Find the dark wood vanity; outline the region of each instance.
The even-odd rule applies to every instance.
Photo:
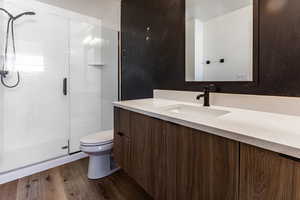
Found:
[[[138,183],[148,193],[156,200],[197,200],[201,199],[210,200],[252,200],[256,199],[267,200],[295,200],[300,198],[300,162],[296,159],[292,159],[283,155],[228,139],[151,117],[115,107],[114,110],[115,133],[114,137],[114,155],[115,159],[122,169]]]

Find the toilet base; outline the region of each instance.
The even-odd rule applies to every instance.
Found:
[[[110,154],[104,154],[94,155],[96,154],[89,156],[88,178],[91,179],[98,179],[103,178],[110,175],[115,172],[119,170],[119,168],[115,167]]]

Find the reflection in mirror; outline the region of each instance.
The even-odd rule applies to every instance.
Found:
[[[253,48],[253,4],[252,0],[186,0],[186,74],[186,81],[209,81],[213,82],[224,81],[253,81],[253,62],[252,58]]]

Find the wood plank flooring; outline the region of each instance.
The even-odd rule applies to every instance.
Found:
[[[97,180],[88,180],[86,175],[87,171],[88,159],[84,159],[75,162],[27,177],[6,184],[0,185],[0,200],[151,200],[152,198],[139,186],[122,171],[117,172],[109,177]]]

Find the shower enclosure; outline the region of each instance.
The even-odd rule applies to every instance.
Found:
[[[17,78],[14,72],[20,71],[20,83],[17,87],[9,89],[0,85],[0,174],[37,163],[74,153],[79,151],[79,141],[81,137],[98,131],[111,129],[113,121],[112,102],[118,99],[118,32],[101,26],[101,21],[97,19],[35,1],[31,0],[0,0],[0,8],[4,8],[14,14],[32,10],[36,15],[24,17],[15,22],[15,40],[17,52],[15,56],[8,56],[10,60],[8,67],[11,72],[5,80],[9,83],[15,83]],[[8,19],[5,14],[0,13],[0,65],[4,63],[4,48],[6,25]],[[10,46],[8,55],[13,54]]]

